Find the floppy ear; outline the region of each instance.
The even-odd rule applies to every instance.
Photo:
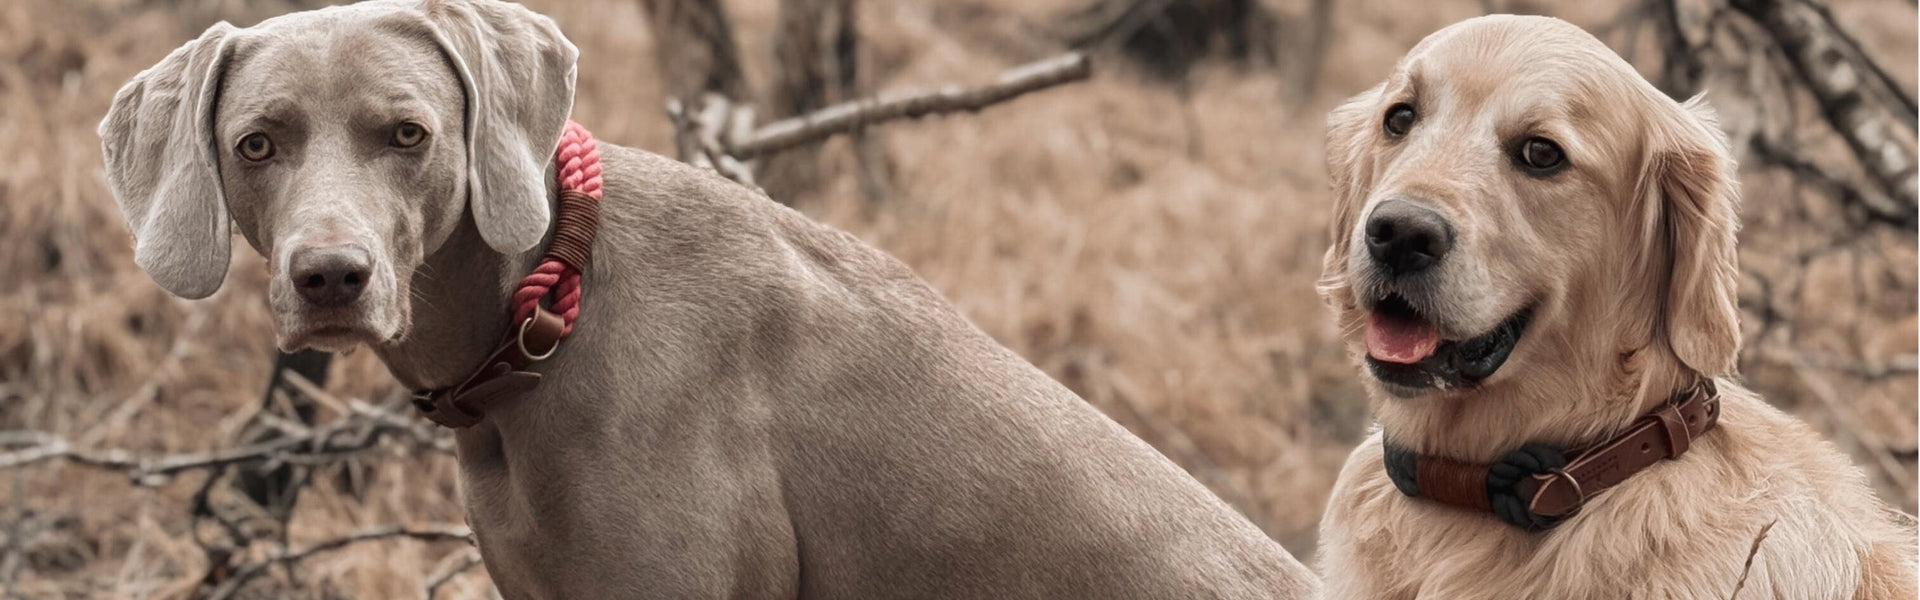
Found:
[[[229,219],[221,186],[212,124],[219,84],[230,52],[229,42],[236,29],[221,21],[137,76],[119,90],[97,133],[102,137],[106,181],[135,239],[135,261],[165,290],[191,300],[209,296],[222,285],[230,259]]]
[[[1347,253],[1358,212],[1371,190],[1370,181],[1364,175],[1373,169],[1373,160],[1368,152],[1369,130],[1379,122],[1375,110],[1385,84],[1382,83],[1347,100],[1330,112],[1327,119],[1327,135],[1325,146],[1327,173],[1333,197],[1333,212],[1330,221],[1330,246],[1323,258],[1323,270],[1317,287],[1327,300],[1344,302],[1348,299],[1330,297],[1346,289]]]
[[[547,171],[574,100],[577,50],[552,20],[513,3],[488,0],[425,2],[424,10],[435,37],[448,56],[464,88],[469,168],[469,205],[482,238],[496,251],[513,254],[528,250],[543,238],[550,222]]]
[[[1670,260],[1662,319],[1664,337],[1680,362],[1704,376],[1719,376],[1733,373],[1741,340],[1737,299],[1737,243],[1739,201],[1733,163],[1725,134],[1719,130],[1715,114],[1700,95],[1682,105],[1678,120],[1655,142],[1649,168],[1654,192],[1658,195],[1659,231]]]

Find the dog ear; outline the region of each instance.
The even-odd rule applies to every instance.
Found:
[[[97,132],[102,139],[106,181],[135,240],[135,261],[165,290],[191,300],[207,297],[220,288],[229,266],[230,224],[218,170],[218,149],[214,140],[213,121],[219,85],[231,50],[229,43],[236,29],[221,21],[137,76],[119,90]]]
[[[1369,133],[1378,122],[1377,107],[1384,83],[1348,99],[1329,113],[1326,126],[1325,155],[1328,176],[1333,198],[1333,211],[1329,227],[1330,245],[1323,259],[1323,270],[1317,286],[1325,300],[1345,303],[1348,299],[1337,297],[1347,289],[1346,271],[1348,250],[1358,213],[1371,191],[1370,180],[1362,176],[1373,169],[1369,143],[1373,138]]]
[[[545,236],[551,219],[547,170],[574,102],[577,50],[550,19],[518,4],[491,0],[428,2],[424,9],[435,37],[448,56],[462,84],[466,101],[466,137],[469,165],[469,203],[480,234],[495,251],[511,254],[525,252]]]
[[[1649,169],[1657,200],[1660,241],[1670,261],[1666,284],[1662,331],[1675,356],[1688,367],[1705,376],[1719,376],[1733,373],[1741,340],[1737,299],[1737,243],[1739,200],[1734,165],[1725,134],[1719,129],[1716,115],[1700,95],[1683,104],[1676,125],[1666,128],[1664,139],[1656,139]]]

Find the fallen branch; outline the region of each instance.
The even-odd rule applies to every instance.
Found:
[[[974,112],[1028,93],[1088,78],[1091,74],[1091,63],[1083,53],[1074,52],[1011,69],[1001,74],[994,83],[971,88],[947,86],[932,90],[899,92],[833,105],[802,116],[777,121],[758,128],[745,138],[728,145],[726,154],[746,160],[892,120],[956,112]]]
[[[232,576],[225,580],[208,595],[209,600],[222,600],[230,597],[249,581],[265,573],[272,567],[279,564],[292,564],[318,554],[340,549],[358,543],[396,538],[406,538],[429,542],[463,541],[472,544],[471,531],[466,525],[448,524],[435,524],[422,526],[410,527],[399,525],[386,525],[365,529],[340,537],[319,542],[297,551],[283,551],[275,553],[259,561],[241,565],[234,570]]]

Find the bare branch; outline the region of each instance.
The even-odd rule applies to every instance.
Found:
[[[244,564],[233,571],[233,575],[224,581],[207,596],[211,600],[220,600],[230,597],[245,584],[278,564],[292,564],[318,554],[340,549],[358,543],[398,538],[407,538],[427,542],[463,541],[472,544],[471,531],[466,525],[452,524],[435,524],[411,527],[393,524],[364,529],[344,536],[315,543],[301,550],[277,552],[260,561]]]
[[[708,167],[726,178],[751,188],[759,190],[751,169],[742,161],[726,153],[720,142],[721,132],[736,127],[726,122],[738,119],[751,119],[751,113],[740,113],[730,110],[731,101],[716,94],[708,94],[703,101],[703,106],[695,113],[689,114],[688,107],[677,98],[669,98],[666,104],[666,111],[676,130],[678,136],[689,141],[698,154],[682,157],[683,161],[698,166]]]
[[[1091,74],[1090,62],[1083,53],[1075,52],[1014,68],[1001,74],[994,83],[972,88],[946,86],[932,90],[889,93],[872,98],[837,104],[803,116],[780,120],[757,129],[749,136],[732,144],[727,154],[743,159],[750,159],[823,139],[832,135],[852,131],[891,120],[955,112],[972,112],[1035,91],[1088,78]]]
[[[1803,181],[1831,195],[1842,204],[1856,206],[1863,210],[1870,219],[1909,229],[1916,225],[1917,212],[1905,209],[1876,187],[1861,187],[1849,178],[1833,172],[1826,167],[1803,157],[1764,136],[1752,137],[1749,147],[1759,162],[1784,168]]]
[[[341,406],[346,414],[333,422],[295,434],[243,446],[201,452],[146,456],[122,449],[92,449],[76,447],[64,438],[52,433],[26,430],[0,432],[0,447],[25,447],[21,449],[0,454],[0,468],[18,467],[60,458],[90,467],[126,472],[138,485],[161,485],[169,477],[184,471],[275,461],[308,464],[333,462],[373,448],[388,434],[399,433],[408,435],[421,445],[435,450],[451,452],[451,444],[445,439],[424,428],[420,422],[394,413],[391,408],[371,406],[356,400],[345,401],[332,397],[294,373],[286,380],[291,386],[325,404]]]
[[[476,548],[466,548],[444,558],[424,583],[424,600],[433,600],[438,589],[460,574],[482,563],[482,557]]]

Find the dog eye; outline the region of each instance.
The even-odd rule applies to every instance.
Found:
[[[1411,104],[1399,103],[1390,107],[1385,115],[1384,124],[1384,130],[1389,136],[1398,137],[1405,135],[1417,119],[1417,115]]]
[[[250,161],[262,161],[274,156],[274,146],[265,133],[253,133],[242,138],[237,147],[237,153],[243,158]]]
[[[1536,172],[1550,172],[1558,169],[1565,164],[1565,155],[1561,148],[1554,142],[1545,138],[1533,137],[1522,143],[1518,157],[1523,165]]]
[[[392,143],[396,147],[409,148],[419,145],[427,136],[427,132],[423,126],[412,122],[404,122],[395,128]]]

